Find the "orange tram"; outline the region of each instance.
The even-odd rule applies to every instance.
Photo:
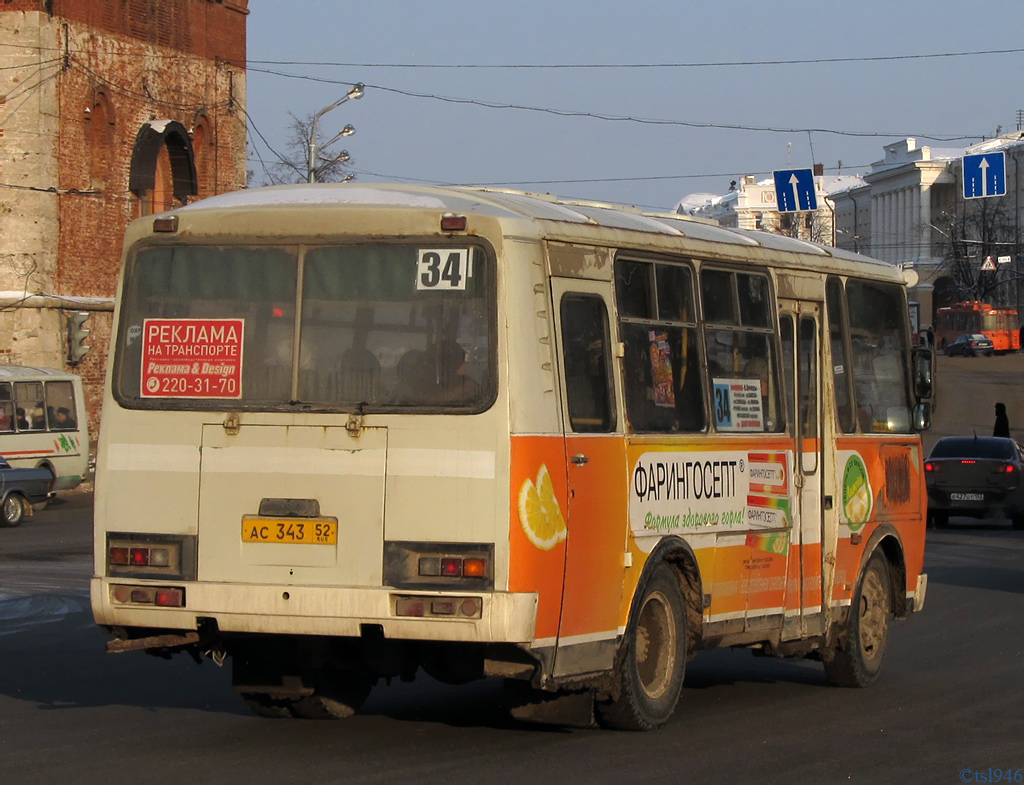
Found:
[[[1020,350],[1020,322],[1016,308],[1002,308],[978,301],[968,301],[937,309],[935,324],[935,340],[939,348],[943,349],[963,333],[982,334],[992,340],[995,351],[1001,353]]]

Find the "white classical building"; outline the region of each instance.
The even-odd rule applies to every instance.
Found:
[[[1006,196],[998,197],[1004,218],[1015,236],[1011,242],[1001,241],[982,253],[980,239],[968,239],[968,245],[976,244],[977,264],[981,265],[983,255],[996,253],[1013,261],[998,274],[1024,281],[1024,204],[1019,165],[1024,156],[1024,132],[1016,131],[964,148],[939,148],[920,145],[911,137],[884,146],[884,158],[873,163],[863,176],[824,176],[819,165],[814,168],[819,209],[812,213],[778,213],[773,180],[746,176],[734,181],[726,195],[694,194],[684,198],[676,205],[676,212],[712,219],[724,226],[784,233],[862,253],[889,262],[908,272],[910,299],[919,303],[921,325],[933,325],[935,309],[962,298],[944,266],[950,223],[970,213],[980,200],[969,206],[963,196],[962,157],[1000,151],[1005,153]],[[1023,314],[1024,284],[1002,290],[1003,303],[1015,301]]]
[[[872,165],[870,171],[863,177],[865,185],[835,195],[837,245],[882,259],[916,273],[917,282],[909,291],[910,299],[919,302],[922,324],[933,323],[935,309],[962,298],[944,267],[946,249],[950,239],[946,232],[951,222],[971,211],[963,195],[963,156],[1001,151],[1005,153],[1006,195],[997,198],[1007,220],[1019,238],[1023,218],[1019,161],[1024,155],[1024,132],[1016,131],[965,148],[943,149],[917,145],[916,139],[910,138],[884,146],[885,157]],[[999,273],[1008,279],[1024,273],[1024,260],[1020,259],[1017,246],[1004,242],[982,253],[980,238],[968,240],[977,246],[977,265],[981,265],[985,254],[998,253],[1012,259],[1013,267]],[[1015,286],[1001,291],[1004,302],[1019,301],[1024,289]],[[975,208],[983,200],[972,199]]]
[[[815,168],[814,178],[818,207],[815,212],[779,213],[774,180],[770,178],[761,180],[749,175],[741,177],[739,181],[734,181],[725,195],[695,194],[685,197],[676,206],[675,212],[714,220],[722,226],[730,228],[755,229],[784,234],[826,244],[834,244],[834,208],[829,196],[832,191],[849,189],[863,183],[859,176],[825,176],[820,165]]]
[[[915,269],[918,281],[910,292],[911,299],[921,303],[922,321],[930,324],[934,306],[933,290],[937,270],[942,261],[943,236],[932,227],[934,217],[953,208],[957,200],[956,165],[964,154],[963,148],[941,149],[917,145],[916,139],[908,138],[884,147],[884,158],[872,164],[869,172],[863,176],[863,185],[832,194],[836,212],[836,245],[887,261],[904,269]]]

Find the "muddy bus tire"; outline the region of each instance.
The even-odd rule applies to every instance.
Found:
[[[290,708],[293,702],[289,699],[278,699],[262,693],[244,693],[242,697],[246,705],[253,714],[265,718],[288,718],[293,716]]]
[[[624,646],[615,675],[618,697],[596,703],[595,708],[598,720],[605,727],[624,730],[650,730],[661,726],[672,716],[682,690],[687,652],[687,635],[684,598],[678,580],[669,567],[663,564],[655,569],[639,590],[641,594],[627,628]]]
[[[343,719],[351,716],[363,705],[373,686],[372,681],[360,675],[346,675],[331,680],[329,685],[319,686],[314,694],[302,697],[290,704],[290,711],[295,717],[307,719]]]
[[[877,550],[869,559],[853,598],[845,639],[836,649],[832,658],[824,661],[826,677],[832,685],[842,687],[866,687],[875,681],[879,674],[887,647],[889,625],[892,612],[889,571],[884,556]]]

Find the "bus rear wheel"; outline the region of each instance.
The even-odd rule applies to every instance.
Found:
[[[845,641],[836,647],[833,657],[824,661],[826,677],[832,685],[842,687],[866,687],[875,681],[879,675],[887,647],[889,624],[891,613],[891,598],[888,565],[883,555],[876,551],[869,560],[851,603]]]
[[[262,693],[243,693],[242,697],[246,705],[253,714],[266,718],[287,718],[293,716],[290,708],[294,701],[290,699],[278,699]]]
[[[661,726],[671,717],[682,691],[687,653],[687,635],[684,597],[678,580],[669,567],[663,564],[654,570],[640,589],[640,598],[631,617],[615,676],[618,696],[595,704],[595,711],[601,724],[610,728],[625,730],[650,730]]]
[[[318,684],[315,693],[291,702],[289,709],[295,717],[306,719],[343,719],[351,716],[362,706],[372,689],[373,681],[360,674],[342,674],[338,673],[329,682]]]

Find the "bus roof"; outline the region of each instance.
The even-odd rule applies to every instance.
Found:
[[[19,381],[43,379],[48,380],[64,380],[80,378],[75,374],[59,369],[17,365],[6,365],[0,364],[0,381]]]
[[[818,264],[830,258],[855,264],[876,266],[882,275],[889,269],[895,278],[901,277],[892,264],[844,250],[767,232],[724,228],[703,219],[671,213],[645,212],[637,208],[509,190],[461,186],[430,186],[399,184],[346,184],[283,185],[240,190],[211,197],[177,209],[168,214],[180,215],[184,222],[202,218],[267,210],[286,211],[293,215],[340,207],[381,211],[400,210],[485,216],[497,219],[531,221],[538,226],[533,232],[539,237],[588,233],[583,227],[610,229],[678,239],[684,238],[716,246],[729,253],[724,246],[785,252],[818,258]],[[558,225],[575,224],[577,229],[566,232],[556,229]],[[139,229],[148,235],[151,223],[144,223]],[[147,216],[136,223],[152,220],[153,216]]]

